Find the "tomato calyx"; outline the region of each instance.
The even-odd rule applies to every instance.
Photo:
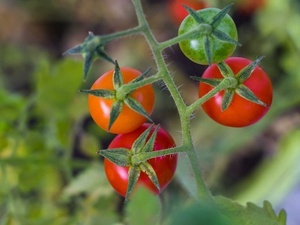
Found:
[[[232,44],[239,46],[241,45],[239,42],[229,36],[229,35],[222,31],[218,29],[218,25],[221,23],[222,19],[226,16],[233,4],[230,4],[224,8],[219,12],[215,15],[209,23],[203,18],[202,18],[200,13],[199,13],[193,9],[185,5],[183,5],[183,6],[197,23],[199,23],[200,27],[199,30],[204,37],[204,49],[206,58],[209,65],[213,64],[212,63],[212,46],[214,42],[215,39]]]
[[[117,119],[121,112],[123,108],[124,104],[134,111],[145,117],[152,122],[152,120],[142,105],[134,98],[130,95],[136,90],[134,89],[129,90],[122,88],[125,86],[121,70],[117,61],[115,61],[115,69],[113,75],[113,84],[114,90],[97,89],[89,90],[91,89],[85,90],[79,90],[82,92],[89,94],[106,99],[112,99],[114,100],[110,114],[110,118],[108,126],[108,131]],[[149,73],[150,69],[148,69],[142,74],[138,77],[130,82],[129,84],[136,83],[144,79],[147,74]]]
[[[230,105],[232,101],[235,94],[237,94],[243,98],[249,101],[263,106],[269,108],[269,106],[258,98],[248,87],[243,84],[251,75],[254,70],[265,56],[262,56],[257,59],[241,70],[236,74],[234,74],[230,67],[224,62],[217,63],[217,66],[223,78],[215,79],[210,79],[198,77],[191,77],[191,78],[200,82],[203,82],[214,87],[216,87],[226,80],[232,85],[226,85],[222,99],[222,106],[221,104],[222,111],[225,111]]]
[[[131,149],[121,148],[108,149],[104,150],[100,150],[96,153],[106,158],[112,162],[119,166],[129,166],[128,175],[128,185],[125,200],[126,201],[128,200],[140,176],[141,172],[146,173],[149,178],[159,191],[160,187],[157,176],[155,171],[149,162],[145,161],[142,162],[134,160],[134,157],[142,153],[147,152],[153,151],[155,141],[159,127],[158,125],[149,138],[150,132],[153,129],[153,124],[147,128],[135,141],[132,145]]]
[[[84,67],[84,81],[86,78],[89,70],[94,60],[98,59],[96,58],[101,58],[105,60],[114,64],[115,62],[106,52],[104,49],[106,42],[103,41],[100,36],[96,36],[91,32],[90,31],[88,35],[85,39],[83,43],[72,48],[63,53],[63,55],[78,54],[83,54],[81,55],[85,58]]]

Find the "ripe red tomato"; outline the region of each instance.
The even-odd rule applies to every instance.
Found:
[[[114,101],[113,99],[106,99],[89,94],[88,99],[88,105],[91,116],[98,126],[107,131],[108,131],[108,128],[110,117],[111,108]],[[118,134],[121,133],[127,133],[132,131],[136,129],[148,120],[143,116],[129,108],[125,103],[119,116],[113,124],[109,131],[109,132]],[[149,84],[137,89],[129,95],[137,100],[144,108],[149,116],[152,112],[154,107],[155,97],[153,86]],[[93,85],[92,85],[91,89],[99,89],[114,90],[113,83],[113,76],[114,70],[110,70],[97,79]],[[122,67],[121,69],[122,77],[123,75],[124,84],[128,83],[137,77],[141,75],[141,72],[132,68]]]
[[[229,108],[224,111],[223,112],[221,107],[224,91],[220,91],[210,99],[202,105],[203,110],[205,111],[207,115],[217,122],[223,125],[234,127],[244,127],[255,123],[261,119],[267,112],[270,108],[249,101],[241,97],[237,94],[235,94]],[[256,67],[255,69],[247,80],[242,83],[249,88],[257,97],[259,99],[269,106],[271,105],[272,101],[272,85],[270,80],[268,76],[260,67]],[[232,70],[234,74],[237,74],[240,70],[244,68],[252,62],[248,59],[237,57],[231,57],[224,61]],[[223,78],[216,64],[213,64],[211,67],[207,68],[202,77],[205,78]],[[213,87],[200,81],[198,93],[200,98],[209,92]]]
[[[204,0],[169,0],[168,7],[172,18],[177,25],[181,25],[180,24],[182,21],[188,14],[187,10],[182,6],[183,4],[186,5],[195,10],[199,10],[205,8],[209,7],[208,6],[207,2]]]
[[[161,190],[160,191],[164,190],[171,180],[172,179],[176,169],[178,156],[177,154],[170,155],[159,157],[148,160],[151,165],[155,171],[160,185]],[[113,163],[105,158],[104,161],[105,172],[108,179],[113,188],[122,196],[125,198],[128,184],[128,171],[129,167],[121,167]],[[131,147],[134,142],[151,124],[144,124],[136,130],[130,133],[117,135],[109,145],[108,149],[115,148],[126,148],[131,149]],[[175,147],[175,143],[173,139],[167,131],[160,127],[158,131],[154,146],[154,151],[158,151],[164,149]],[[159,194],[159,191],[144,172],[142,172],[137,182],[137,186],[143,185],[155,194]],[[149,136],[153,133],[155,129],[154,125]]]

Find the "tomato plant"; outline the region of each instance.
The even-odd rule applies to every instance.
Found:
[[[131,108],[124,104],[120,113],[117,118],[108,130],[113,104],[115,99],[108,99],[96,96],[89,94],[88,99],[88,105],[91,116],[99,127],[112,133],[126,133],[130,132],[134,130],[146,122],[147,118],[133,110]],[[154,90],[151,84],[148,84],[133,91],[130,96],[139,102],[143,107],[148,114],[152,113],[154,107],[155,97]],[[106,90],[114,90],[113,77],[115,70],[110,70],[97,79],[93,85],[92,84],[91,90],[95,90],[99,89]],[[138,77],[142,74],[141,72],[132,68],[122,67],[120,70],[125,84],[128,83]]]
[[[180,48],[184,55],[192,61],[199,64],[204,64],[204,65],[221,62],[230,56],[234,51],[237,44],[237,38],[238,36],[236,27],[234,22],[230,16],[226,12],[230,9],[227,7],[222,10],[214,8],[208,8],[196,11],[195,13],[188,16],[183,20],[179,28],[178,34],[180,35],[199,29],[199,33],[192,38],[187,39],[179,43]],[[205,28],[203,31],[199,26],[200,25]]]
[[[175,172],[177,164],[177,154],[168,155],[154,158],[147,160],[151,165],[156,173],[160,186],[160,191],[164,190],[171,180]],[[105,157],[104,162],[105,172],[108,179],[113,188],[117,191],[120,195],[125,197],[128,185],[128,167],[122,167],[115,164],[106,158]],[[126,148],[131,149],[132,145],[137,138],[151,125],[146,123],[134,131],[129,133],[117,135],[109,145],[108,150],[114,148]],[[164,128],[159,128],[155,141],[153,151],[158,151],[163,149],[167,149],[175,146],[175,142],[168,132],[163,129]],[[155,186],[149,178],[146,173],[142,172],[137,182],[137,186],[142,184],[154,193],[158,195],[159,191]],[[150,134],[154,131],[155,127],[153,127]]]
[[[272,102],[272,85],[268,76],[261,68],[257,66],[246,80],[242,84],[249,88],[256,96],[259,99],[267,105],[267,107],[250,101],[235,93],[229,106],[226,110],[222,111],[222,100],[224,96],[224,90],[219,92],[201,106],[207,115],[220,124],[233,127],[244,127],[255,123],[263,117],[267,112]],[[237,57],[232,57],[225,60],[225,62],[236,76],[237,74],[252,62],[248,59]],[[214,64],[205,71],[202,78],[215,79],[222,79],[223,77],[217,65]],[[213,86],[203,82],[200,82],[199,87],[199,96],[200,98],[213,89]]]
[[[183,7],[183,4],[188,6],[196,10],[201,10],[199,9],[207,8],[208,6],[207,2],[203,0],[202,1],[192,0],[169,0],[168,5],[168,9],[172,18],[175,23],[179,25],[188,14],[187,10]]]

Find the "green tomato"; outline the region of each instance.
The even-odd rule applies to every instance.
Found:
[[[184,55],[192,61],[199,64],[206,65],[214,63],[218,63],[226,59],[231,56],[235,49],[237,44],[238,35],[236,27],[234,22],[231,17],[227,14],[218,22],[214,24],[215,16],[222,11],[216,8],[206,8],[195,12],[198,16],[202,22],[196,21],[192,15],[188,15],[182,22],[179,28],[178,34],[181,35],[196,29],[199,29],[199,35],[194,36],[179,43],[180,48]],[[209,28],[208,31],[201,32],[200,29],[201,25],[204,25]]]

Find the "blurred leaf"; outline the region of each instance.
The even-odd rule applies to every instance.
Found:
[[[247,204],[247,207],[238,204],[238,203],[224,197],[219,196],[214,198],[217,205],[220,210],[229,220],[231,225],[239,225],[243,224],[252,225],[286,225],[286,220],[282,218],[282,213],[277,216],[274,211],[274,210],[269,202],[265,202],[262,208],[250,203]]]
[[[90,193],[88,194],[94,193],[97,197],[102,196],[108,195],[112,193],[112,189],[107,180],[105,176],[104,168],[102,163],[95,163],[90,166],[90,167],[86,169],[73,179],[69,185],[64,189],[63,194],[64,197],[70,197],[76,195],[78,195],[84,193]]]
[[[141,186],[134,192],[131,199],[130,199],[127,203],[125,207],[126,219],[127,223],[131,225],[153,225],[158,224],[160,215],[161,207],[160,202],[157,196],[154,196],[150,191],[145,188]]]
[[[276,153],[271,159],[267,160],[260,166],[257,169],[247,180],[240,184],[234,197],[234,199],[241,203],[245,203],[249,201],[257,203],[261,203],[264,199],[268,199],[275,204],[279,203],[294,186],[300,179],[299,166],[300,150],[299,152],[300,140],[300,129],[287,133],[285,137],[281,141],[279,145]],[[276,186],[276,189],[273,188]]]
[[[37,90],[37,102],[40,110],[46,115],[52,118],[56,115],[60,115],[65,113],[68,106],[73,102],[72,100],[79,89],[82,82],[81,71],[81,63],[73,61],[69,59],[65,59],[51,66],[48,61],[42,61],[40,67],[36,73],[36,77],[37,81],[36,86]]]

